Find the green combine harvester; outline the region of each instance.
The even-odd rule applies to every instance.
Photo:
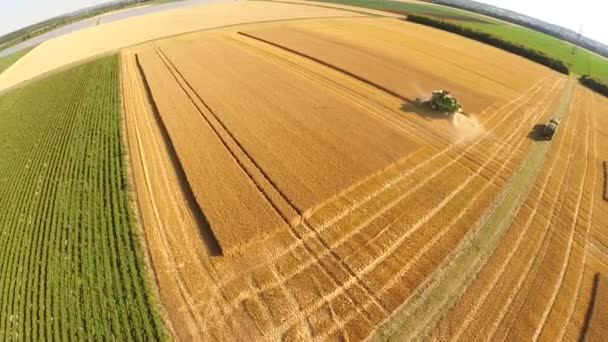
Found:
[[[462,107],[458,102],[448,91],[444,90],[437,90],[432,92],[431,96],[425,97],[420,97],[416,98],[416,103],[419,105],[428,105],[432,110],[444,112],[447,116],[457,113],[461,113]]]

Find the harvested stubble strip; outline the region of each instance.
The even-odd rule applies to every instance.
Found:
[[[546,210],[550,213],[559,206],[560,199],[535,186],[525,201],[530,205],[522,207],[509,231],[474,283],[461,299],[450,314],[449,319],[444,320],[439,330],[440,336],[447,338],[463,327],[459,326],[467,319],[476,304],[481,306],[473,313],[474,317],[469,317],[470,321],[459,336],[459,340],[469,340],[478,336],[487,336],[492,328],[492,324],[501,310],[510,306],[514,296],[512,291],[516,286],[521,276],[527,272],[535,255],[538,253],[547,234],[547,215],[543,214]],[[560,182],[566,175],[566,170],[562,166],[564,155],[569,155],[574,140],[563,131],[559,144],[559,148],[552,149],[545,164],[549,167],[540,178],[545,185],[545,189],[560,188]],[[491,278],[500,273],[500,278],[485,299],[479,298],[480,293],[485,286],[494,282]],[[513,246],[521,234],[525,234],[520,245]],[[507,258],[509,264],[501,265]],[[539,205],[540,201],[544,201],[546,205]],[[511,260],[507,257],[512,253]],[[483,303],[476,302],[481,299]],[[514,247],[518,249],[513,252]]]
[[[572,247],[576,218],[571,210],[561,210],[556,225],[556,231],[560,233],[553,236],[549,243],[547,252],[537,273],[533,275],[533,284],[526,297],[524,305],[520,309],[519,314],[507,336],[512,340],[521,340],[531,338],[542,323],[543,313],[550,308],[555,291],[560,290],[555,288],[560,281],[561,274],[569,264],[571,257],[569,253]],[[584,168],[582,172],[576,172],[567,180],[571,185],[565,198],[579,198],[582,189],[579,184],[583,185],[585,175]],[[585,161],[585,152],[574,154],[576,163]],[[580,169],[580,165],[574,164],[573,167]],[[579,157],[584,157],[581,161]],[[584,178],[579,180],[580,176]]]
[[[195,46],[181,42],[168,43],[163,50],[180,71],[189,71],[184,76],[218,119],[238,140],[243,149],[300,213],[305,214],[322,202],[331,198],[348,187],[365,179],[399,160],[418,148],[417,144],[404,134],[344,99],[324,90],[316,84],[265,59],[245,51],[221,39],[209,38],[198,42]]]
[[[207,219],[225,255],[238,253],[243,247],[278,230],[286,227],[286,223],[264,195],[250,178],[203,117],[184,91],[176,81],[171,73],[151,48],[137,54],[163,124],[167,130],[197,202]]]
[[[596,139],[594,130],[593,119],[588,93],[581,93],[587,97],[587,117],[585,121],[586,127],[589,131],[588,142],[589,153],[585,161],[587,165],[587,178],[581,193],[580,203],[575,230],[572,241],[572,249],[570,259],[566,266],[563,277],[563,282],[560,286],[559,292],[555,294],[555,298],[540,335],[540,340],[551,341],[562,340],[566,331],[567,324],[576,303],[584,273],[584,269],[587,258],[587,251],[593,213],[593,203],[596,197],[594,192],[599,174],[593,166],[597,158]],[[582,104],[574,109],[585,108]]]

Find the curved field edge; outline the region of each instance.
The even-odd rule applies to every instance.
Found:
[[[0,57],[0,74],[10,67],[32,50],[35,46],[30,48],[19,51],[4,57]]]
[[[162,340],[167,338],[164,325],[156,310],[156,300],[152,294],[135,225],[136,220],[128,187],[126,148],[123,137],[118,56],[114,55],[96,60],[0,95],[0,195],[3,200],[0,206],[0,339],[50,340],[55,339],[88,340],[106,339],[127,340]]]

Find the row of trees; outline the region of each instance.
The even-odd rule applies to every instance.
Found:
[[[499,48],[532,60],[564,74],[569,74],[569,70],[566,64],[561,60],[548,56],[540,51],[507,41],[487,33],[432,18],[416,15],[408,15],[407,18],[408,21],[425,25],[437,28],[467,37]]]
[[[590,89],[596,92],[608,97],[608,85],[588,75],[583,75],[583,76],[579,78],[580,83],[581,83]]]

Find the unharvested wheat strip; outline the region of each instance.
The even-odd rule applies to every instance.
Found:
[[[212,113],[199,96],[194,91],[189,84],[162,51],[160,48],[156,48],[159,57],[171,71],[176,79],[193,102],[207,122],[214,128],[220,138],[240,162],[247,172],[252,177],[254,182],[258,185],[284,219],[291,225],[297,225],[300,220],[300,216],[293,206],[284,195],[276,187],[252,160],[249,155],[245,152],[235,139],[218,121],[214,113]],[[257,239],[256,244],[273,236],[273,234],[269,234],[263,238]],[[275,233],[279,233],[278,229]]]
[[[463,103],[467,103],[467,108],[473,112],[479,112],[489,105],[492,101],[485,95],[447,79],[439,79],[430,73],[417,69],[410,64],[398,62],[387,58],[386,54],[374,55],[367,52],[359,47],[336,41],[329,40],[325,37],[320,35],[286,27],[279,29],[262,29],[247,31],[246,34],[251,36],[317,59],[351,74],[359,76],[363,80],[368,80],[380,88],[400,98],[412,100],[417,96],[417,89],[433,89],[441,86],[454,92]],[[408,78],[417,80],[418,84],[406,82]]]
[[[503,249],[504,243],[498,248],[485,268],[485,270],[489,270],[488,266],[494,264],[493,259],[497,259],[503,262],[492,280],[486,279],[485,276],[489,271],[482,271],[477,281],[467,291],[465,295],[458,303],[452,311],[451,316],[444,320],[445,324],[440,326],[440,330],[437,334],[439,339],[458,339],[464,330],[475,317],[476,313],[485,300],[499,280],[507,265],[515,254],[525,237],[534,214],[530,213],[528,222],[527,222],[521,232],[517,234],[515,245],[509,248],[509,252],[507,258],[498,257]],[[541,200],[541,196],[537,196],[535,204],[531,206],[535,212]],[[556,157],[554,161],[548,169],[547,176],[551,174],[556,164]],[[543,194],[548,182],[548,177],[546,177],[539,194]],[[480,296],[476,291],[477,286],[485,286]],[[558,155],[563,145],[563,138],[558,146]],[[503,241],[510,239],[507,234]],[[475,301],[471,309],[470,301]],[[466,316],[462,319],[460,315]],[[533,198],[530,195],[528,199]],[[452,325],[458,325],[453,328]]]
[[[312,81],[346,99],[382,120],[399,129],[426,142],[431,146],[439,148],[445,148],[445,142],[451,146],[452,142],[443,135],[439,135],[427,127],[420,125],[415,125],[409,120],[404,120],[402,110],[398,109],[402,104],[396,104],[397,99],[349,76],[310,60],[290,53],[284,50],[245,36],[240,35],[229,40],[237,45],[275,62]],[[498,105],[495,101],[490,107],[486,108],[484,112],[493,110]],[[411,161],[413,156],[409,156],[407,160]]]
[[[181,42],[167,45],[164,51],[179,70],[189,70],[185,78],[226,129],[236,136],[239,143],[251,158],[286,197],[304,214],[320,202],[327,200],[343,189],[394,163],[420,147],[405,135],[342,99],[324,91],[310,81],[255,55],[222,40],[210,38],[202,41],[192,49]],[[197,61],[203,58],[215,68],[204,68]],[[270,144],[266,141],[281,141],[281,144]]]
[[[564,340],[569,341],[580,341],[583,328],[589,323],[589,309],[590,305],[593,301],[594,295],[594,278],[597,273],[604,274],[608,273],[608,268],[604,261],[608,256],[599,254],[592,241],[590,240],[586,262],[583,272],[584,273],[578,295],[579,301],[577,302],[569,323],[567,327],[565,327],[566,331],[564,335]],[[600,192],[599,200],[602,200]]]
[[[304,25],[294,22],[293,27],[323,35],[346,40],[351,44],[364,45],[365,49],[375,55],[379,54],[377,50],[395,55],[394,59],[399,59],[422,68],[438,64],[434,61],[443,61],[449,57],[453,65],[445,66],[441,69],[464,71],[459,73],[460,77],[473,80],[472,84],[487,85],[479,81],[488,75],[497,75],[488,81],[493,82],[491,89],[498,88],[495,83],[499,82],[505,88],[515,88],[520,89],[529,86],[533,79],[542,72],[541,67],[528,63],[518,63],[515,56],[492,58],[487,56],[496,55],[500,52],[490,46],[475,44],[459,37],[451,40],[430,38],[439,34],[431,28],[405,23],[394,24],[398,21],[391,19],[363,20],[337,21],[323,25]],[[424,57],[420,59],[409,55],[412,50],[424,53]],[[375,52],[369,48],[373,45],[378,46]],[[517,72],[520,67],[525,70],[521,74]],[[374,39],[361,39],[364,37],[373,37]],[[424,63],[430,59],[435,63]],[[478,77],[472,77],[469,73]]]
[[[338,84],[332,79],[328,78],[314,70],[323,66],[318,64],[314,65],[307,65],[312,62],[296,55],[295,58],[301,59],[296,62],[292,61],[294,56],[283,56],[285,51],[257,41],[239,36],[240,39],[232,39],[231,41],[260,55],[264,56],[293,71],[310,79],[331,91],[350,100],[383,120],[387,121],[399,129],[411,135],[422,137],[425,131],[424,127],[411,126],[415,129],[405,128],[412,124],[402,119],[402,112],[391,114],[394,108],[387,107],[384,103],[377,102],[378,96],[386,95],[376,91],[379,95],[374,97],[374,100],[362,101],[362,93],[354,93],[355,84],[346,87],[342,84]],[[442,136],[428,136],[424,135],[426,140],[430,139],[432,144],[446,137]],[[413,156],[409,156],[407,161],[413,163]],[[494,103],[487,110],[491,109],[498,104]],[[383,177],[389,170],[382,173]],[[441,143],[441,148],[446,147]],[[345,74],[339,77],[347,77]],[[396,120],[398,114],[400,120]],[[330,72],[336,72],[330,69]]]
[[[604,182],[605,186],[604,193],[604,198],[607,202],[608,200],[608,161],[604,161],[603,163],[604,171]]]
[[[229,254],[239,250],[241,246],[284,227],[286,224],[255,184],[243,170],[221,141],[174,79],[170,72],[155,55],[153,49],[140,54],[142,67],[164,124],[167,129],[198,203],[208,220],[224,252]]]
[[[561,340],[564,335],[580,293],[580,287],[582,280],[584,267],[587,257],[587,246],[589,242],[589,233],[592,221],[595,196],[594,190],[597,182],[597,172],[593,172],[593,161],[597,159],[596,133],[594,129],[594,115],[591,109],[591,100],[586,92],[587,97],[587,128],[592,127],[590,134],[592,136],[591,147],[593,156],[587,159],[587,168],[591,168],[592,174],[591,190],[581,192],[585,194],[591,193],[586,220],[581,224],[584,226],[582,235],[584,240],[580,244],[582,247],[582,255],[580,263],[572,265],[569,269],[570,273],[574,273],[576,275],[574,286],[568,286],[569,282],[565,279],[565,284],[571,289],[572,295],[568,297],[560,292],[560,296],[556,301],[552,308],[543,325],[539,338],[546,341]],[[562,307],[566,305],[565,309]]]
[[[180,309],[177,317],[173,317],[173,324],[180,324],[175,327],[181,337],[186,338],[192,338],[196,336],[222,336],[226,338],[236,331],[246,329],[243,321],[221,321],[221,335],[214,334],[212,331],[209,335],[200,335],[205,324],[199,323],[189,329],[183,329],[183,318],[178,317],[190,313],[196,317],[203,317],[206,322],[221,314],[222,304],[226,299],[221,294],[222,290],[212,285],[217,281],[207,280],[207,284],[221,295],[206,299],[208,303],[213,303],[208,310],[201,311],[194,306],[195,291],[203,278],[213,277],[214,270],[208,269],[204,276],[198,267],[192,268],[185,272],[178,265],[184,260],[193,259],[192,255],[186,255],[194,252],[200,243],[198,239],[192,239],[198,232],[197,224],[192,217],[177,211],[165,210],[165,206],[161,206],[160,210],[156,205],[154,215],[147,216],[157,216],[160,239],[156,244],[165,245],[159,252],[170,251],[171,257],[168,265],[164,265],[159,269],[168,268],[175,270],[170,275],[159,275],[170,281],[177,280],[178,284],[174,287],[179,291],[177,298],[182,298],[185,311]],[[153,114],[146,109],[146,115],[139,115],[138,119],[146,121],[143,128],[144,134],[136,134],[138,139],[152,139],[152,142],[146,141],[133,144],[148,147],[147,151],[151,156],[141,155],[151,159],[149,161],[152,168],[146,167],[144,171],[153,173],[161,178],[163,186],[159,189],[154,185],[155,193],[165,190],[164,201],[176,206],[178,202],[186,200],[182,198],[177,201],[177,196],[181,196],[181,190],[175,191],[174,186],[178,182],[175,178],[175,171],[167,171],[167,165],[161,161],[166,158],[165,146],[160,146],[157,140],[151,137],[161,138],[161,134],[154,121]],[[189,232],[189,237],[179,233],[182,228],[186,230],[190,227],[195,227],[195,232]],[[140,108],[147,108],[146,100],[142,100],[140,95]],[[172,223],[181,229],[167,229]],[[138,84],[136,89],[144,89],[143,85]],[[193,241],[194,246],[188,246],[189,241]],[[135,71],[136,75],[140,75],[139,71]],[[169,210],[176,207],[168,206]],[[172,288],[170,285],[163,288]],[[150,180],[148,175],[146,182]],[[150,196],[155,197],[152,192]]]
[[[144,88],[138,70],[136,70],[134,56],[124,54],[122,62],[127,64],[126,68],[123,73],[124,77],[132,79],[134,86],[130,87],[126,97],[126,102],[131,101],[131,105],[135,105],[132,101],[138,100],[139,104],[137,108],[146,113],[136,114],[139,110],[134,109],[127,111],[127,118],[133,117],[133,125],[135,140],[131,145],[138,146],[138,150],[144,146],[149,146],[154,151],[163,150],[155,141],[151,142],[146,142],[142,141],[142,137],[146,138],[154,133],[141,134],[138,121],[143,119],[148,120],[152,118],[154,114],[147,110],[147,105],[141,92]],[[150,171],[155,172],[159,172],[159,176],[164,180],[171,178],[164,167],[159,170],[158,166],[154,163],[154,170],[149,166],[144,153],[138,152],[132,156],[140,155],[140,159],[142,164],[141,170],[144,174],[145,184],[147,191],[147,197],[152,204],[153,214],[148,215],[149,218],[154,218],[163,238],[157,243],[166,247],[160,249],[164,260],[174,266],[178,264],[174,251],[179,251],[178,246],[168,246],[168,242],[175,238],[168,238],[166,234],[170,234],[171,230],[164,229],[167,221],[162,219],[159,207],[156,203],[156,196],[150,181]],[[192,318],[196,319],[198,323],[191,325],[187,319],[186,322],[191,327],[186,331],[196,331],[198,326],[204,326],[199,313],[193,309],[194,301],[191,294],[192,289],[186,287],[186,282],[181,272],[177,271],[172,278],[176,280],[178,284],[176,287],[179,292],[182,299],[187,306],[187,311]],[[177,216],[174,221],[181,226],[192,224],[184,221],[181,216]],[[175,202],[175,194],[169,192],[165,195],[165,199],[170,198],[172,202]],[[147,130],[151,130],[147,122],[143,124],[142,129]],[[138,89],[136,97],[130,89]],[[166,186],[167,190],[171,186]]]
[[[308,27],[297,27],[293,30],[305,35],[313,35],[315,40],[319,39],[339,44],[345,44],[366,52],[373,56],[381,56],[385,59],[389,59],[401,65],[408,65],[422,71],[436,75],[441,75],[461,85],[474,84],[478,86],[479,91],[483,92],[488,89],[496,89],[492,96],[502,95],[505,99],[512,90],[510,86],[499,80],[503,80],[495,70],[491,73],[484,73],[477,70],[485,68],[480,63],[476,64],[477,68],[472,66],[473,59],[468,56],[462,59],[457,51],[447,52],[446,46],[422,37],[413,38],[404,34],[359,20],[346,24],[346,30],[342,29],[339,33],[333,28],[318,29],[312,25]],[[376,39],[362,40],[361,36],[371,36]],[[497,74],[496,79],[490,79],[485,75]],[[423,44],[415,44],[422,39]],[[414,31],[417,27],[408,27]],[[435,50],[443,50],[440,54]],[[460,51],[464,48],[460,46]]]

